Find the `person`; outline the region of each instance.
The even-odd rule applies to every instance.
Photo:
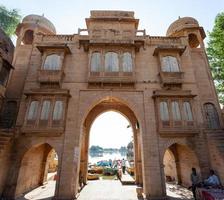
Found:
[[[207,178],[204,182],[205,186],[219,187],[221,185],[219,179],[217,175],[216,176],[214,170],[211,169],[210,172],[210,176],[209,174],[208,180]]]
[[[126,168],[126,162],[123,157],[121,164],[122,166],[122,170],[123,174],[125,174]]]
[[[112,159],[109,159],[109,166],[112,167]]]
[[[191,179],[192,186],[191,187],[194,198],[196,199],[196,189],[199,183],[200,183],[200,179],[197,173],[196,168],[192,168]]]

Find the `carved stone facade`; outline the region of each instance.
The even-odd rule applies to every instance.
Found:
[[[144,30],[138,30],[139,20],[134,17],[134,12],[120,11],[91,11],[91,16],[86,19],[87,29],[79,29],[78,34],[68,35],[57,35],[53,24],[43,16],[31,15],[25,17],[16,32],[18,37],[13,63],[14,69],[7,92],[7,98],[16,100],[18,112],[17,120],[10,134],[14,137],[9,148],[1,153],[0,157],[6,157],[6,153],[10,155],[5,162],[10,164],[0,168],[0,173],[8,174],[8,179],[0,179],[0,194],[10,199],[17,197],[43,183],[45,179],[47,158],[50,151],[54,149],[58,156],[58,175],[55,193],[55,199],[73,199],[79,191],[79,179],[81,175],[86,180],[88,153],[89,131],[94,120],[98,115],[109,110],[114,110],[121,113],[128,118],[132,126],[134,138],[135,183],[143,186],[144,194],[150,199],[162,199],[166,197],[165,178],[172,171],[171,175],[181,184],[188,186],[190,182],[191,167],[196,167],[200,173],[202,178],[206,177],[210,168],[214,168],[222,180],[224,180],[223,168],[224,164],[224,137],[222,115],[211,75],[203,41],[205,34],[203,29],[195,19],[188,17],[180,18],[169,26],[166,36],[148,36]],[[176,171],[168,170],[166,164],[170,159]],[[163,163],[164,158],[169,150],[169,158]]]

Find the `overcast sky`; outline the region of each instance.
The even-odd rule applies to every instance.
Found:
[[[127,146],[127,145],[132,139],[133,134],[132,129],[130,126],[128,129],[129,122],[125,117],[118,113],[116,112],[110,111],[102,114],[96,118],[91,128],[90,133],[90,146],[93,145],[98,145],[102,147],[107,148],[112,147],[119,148],[122,146]]]
[[[213,26],[215,17],[219,12],[224,11],[224,0],[146,0],[0,0],[0,5],[4,5],[8,8],[15,8],[19,9],[20,13],[23,17],[30,14],[36,14],[40,15],[44,14],[55,26],[58,34],[72,34],[77,33],[78,28],[85,28],[85,18],[90,17],[90,10],[120,10],[135,11],[135,17],[140,19],[139,29],[146,29],[147,34],[164,36],[170,24],[179,17],[190,16],[195,18],[199,21],[200,25],[204,27],[206,34],[208,30],[211,31]],[[99,145],[106,147],[119,147],[122,145],[126,145],[131,139],[132,131],[131,133],[131,128],[127,128],[128,122],[124,117],[117,113],[109,112],[101,115],[96,119],[91,129],[90,144]]]

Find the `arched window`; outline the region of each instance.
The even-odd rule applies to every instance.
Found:
[[[163,121],[169,121],[169,114],[167,102],[163,101],[164,102],[160,102],[160,119]]]
[[[94,72],[99,72],[101,68],[101,54],[98,52],[94,52],[91,57],[91,71]]]
[[[41,115],[40,116],[40,120],[48,120],[50,112],[51,103],[50,100],[44,100],[42,106]]]
[[[178,72],[180,71],[179,68],[178,62],[176,57],[170,56],[166,56],[162,58],[162,71],[165,72]]]
[[[119,67],[118,54],[114,52],[107,52],[105,56],[105,71],[108,72],[117,72],[119,71]]]
[[[60,56],[56,54],[50,54],[52,55],[48,55],[45,60],[43,68],[46,70],[60,70],[61,65]]]
[[[58,99],[55,103],[53,113],[53,120],[56,121],[60,121],[62,119],[63,115],[63,101],[59,100]]]
[[[132,65],[133,65],[132,61],[132,57],[130,53],[128,52],[127,52],[123,54],[122,60],[122,64],[123,72],[132,72]]]
[[[37,119],[38,109],[39,102],[35,100],[36,101],[32,101],[30,105],[27,117],[27,120],[29,120],[33,121]]]
[[[33,30],[27,30],[24,35],[22,42],[23,44],[28,45],[33,43],[34,35],[34,34]]]
[[[187,102],[183,102],[183,106],[184,118],[186,121],[193,121],[193,117],[190,103],[186,101]]]
[[[179,103],[177,101],[173,101],[171,104],[172,110],[172,116],[174,121],[180,121],[181,120],[181,116],[179,107]]]
[[[200,43],[197,37],[197,35],[196,35],[192,33],[188,35],[188,39],[189,45],[191,48],[196,48],[200,47]]]
[[[204,108],[207,120],[208,126],[209,128],[214,129],[218,129],[220,126],[219,117],[217,111],[215,107],[212,103],[205,103],[204,106]]]

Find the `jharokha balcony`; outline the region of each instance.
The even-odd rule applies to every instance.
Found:
[[[159,74],[161,79],[161,82],[163,86],[176,85],[181,86],[183,82],[184,78],[184,72],[162,72],[162,70]]]
[[[107,84],[134,84],[135,82],[135,73],[133,72],[106,72],[103,71],[99,72],[89,72],[88,79],[88,83],[91,84],[98,83]]]
[[[41,83],[53,83],[60,84],[63,77],[64,73],[62,70],[39,70],[38,75],[38,81]]]

